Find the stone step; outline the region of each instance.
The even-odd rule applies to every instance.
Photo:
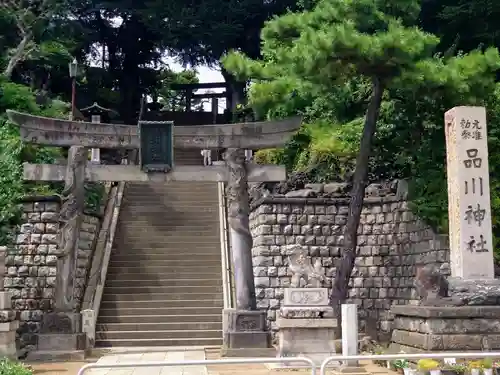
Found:
[[[125,287],[144,286],[183,286],[190,285],[188,286],[210,285],[215,286],[221,284],[221,278],[199,279],[181,279],[167,278],[152,280],[137,279],[115,280],[112,278],[106,280],[106,285],[110,287],[119,286]]]
[[[175,205],[169,205],[161,204],[161,202],[149,202],[141,200],[143,204],[129,205],[125,204],[123,208],[125,211],[142,212],[151,214],[155,213],[166,217],[177,212],[181,209],[186,210],[181,212],[189,216],[197,212],[201,214],[211,212],[218,212],[218,205],[214,202],[197,202],[196,200],[192,201],[183,201],[176,198],[177,201]]]
[[[221,248],[219,243],[215,244],[215,243],[210,244],[212,248],[207,248],[208,243],[198,243],[194,241],[194,239],[187,240],[183,242],[181,240],[173,241],[167,241],[164,243],[159,241],[157,242],[149,242],[145,241],[141,244],[139,240],[130,241],[126,238],[122,238],[116,242],[115,247],[128,249],[132,252],[136,250],[140,246],[143,248],[148,248],[163,249],[166,251],[170,251],[171,253],[180,252],[187,254],[191,251],[210,251],[215,252],[217,248]]]
[[[202,280],[210,279],[221,278],[221,270],[216,271],[212,272],[194,273],[177,267],[171,267],[169,268],[165,268],[164,273],[165,275],[169,275],[169,277],[174,277],[184,279],[204,279]],[[154,281],[158,279],[159,275],[155,274],[151,274],[140,270],[140,264],[135,268],[141,272],[131,273],[123,273],[117,272],[109,273],[111,279],[118,281],[141,280],[147,280]]]
[[[100,309],[107,310],[115,309],[121,311],[122,309],[139,308],[147,307],[148,308],[153,308],[194,307],[192,308],[201,307],[215,307],[222,309],[224,304],[222,299],[214,299],[210,300],[147,300],[125,301],[102,301]]]
[[[174,268],[177,269],[179,268],[178,263],[162,265],[152,265],[149,263],[145,264],[140,264],[139,270],[143,273],[154,274],[156,275],[161,274]],[[108,267],[108,275],[111,274],[115,275],[119,273],[137,273],[139,264],[136,261],[135,265],[129,262],[127,265],[117,266]],[[221,270],[221,265],[219,264],[214,266],[208,266],[204,267],[201,265],[189,265],[187,269],[191,272],[196,273],[205,270],[209,271],[216,270]]]
[[[158,331],[181,330],[195,331],[199,330],[216,331],[222,331],[222,323],[219,315],[219,321],[197,322],[170,322],[166,323],[164,322],[160,323],[156,322],[152,323],[145,323],[141,322],[131,323],[104,323],[96,325],[96,331]]]
[[[204,234],[202,233],[189,232],[183,233],[175,232],[163,232],[163,234],[159,231],[145,230],[142,234],[136,233],[128,233],[122,237],[128,242],[139,243],[142,241],[144,243],[177,243],[186,241],[189,243],[199,243],[216,245],[220,243],[218,235],[214,235],[213,232]]]
[[[145,286],[108,286],[108,279],[104,289],[104,293],[109,294],[147,294],[175,292],[181,293],[183,291],[201,291],[205,290],[222,293],[222,281],[220,285],[187,285],[174,286],[170,285],[166,286],[153,286],[149,285]]]
[[[127,216],[136,216],[138,221],[143,217],[147,217],[148,221],[141,222],[123,221],[119,222],[118,228],[125,228],[133,230],[137,228],[141,230],[144,229],[148,229],[152,231],[171,231],[177,229],[182,230],[182,232],[190,231],[191,232],[207,232],[214,231],[214,229],[218,228],[218,213],[211,213],[205,217],[194,217],[195,213],[190,217],[184,217],[180,220],[174,221],[171,219],[167,222],[165,217],[156,217],[152,214],[145,214],[134,212],[129,212]],[[153,221],[156,224],[152,224]],[[217,217],[212,217],[217,215]]]
[[[151,273],[152,269],[159,272],[166,271],[172,272],[176,274],[186,274],[189,279],[191,275],[195,277],[195,274],[221,274],[221,266],[219,261],[219,264],[203,267],[200,266],[191,268],[188,262],[187,267],[178,267],[183,261],[175,262],[176,259],[170,259],[166,256],[149,257],[139,256],[135,258],[135,268],[131,265],[123,267],[124,266],[108,267],[108,275],[113,274],[119,276],[123,276],[123,274],[134,274],[147,275],[152,278],[158,278],[158,275]],[[111,259],[116,262],[129,261],[131,257],[126,258],[123,256],[113,255]],[[161,262],[163,263],[154,266],[150,266],[151,262]],[[202,260],[201,262],[209,262],[210,258],[206,260]],[[143,267],[149,267],[146,272]]]
[[[126,190],[127,195],[130,195],[147,193],[147,195],[141,195],[141,197],[148,197],[150,198],[155,197],[162,198],[169,195],[177,193],[187,195],[191,194],[196,195],[209,195],[213,194],[216,198],[217,194],[217,186],[212,185],[212,186],[207,185],[203,186],[197,186],[197,184],[191,184],[193,185],[188,187],[185,185],[174,185],[170,184],[164,184],[164,186],[157,185],[152,188],[152,186],[128,186]],[[157,195],[151,194],[153,193]]]
[[[167,346],[187,347],[188,346],[209,346],[222,345],[222,337],[220,338],[212,338],[194,339],[190,338],[184,339],[180,338],[176,339],[150,339],[134,340],[112,339],[95,340],[95,347],[144,347]]]
[[[194,207],[197,205],[200,207],[214,207],[218,202],[218,197],[215,195],[183,193],[165,194],[165,196],[160,199],[153,197],[144,197],[143,193],[140,194],[132,195],[128,195],[124,202],[126,208],[135,207],[133,208],[148,207],[154,207],[160,205],[165,209],[172,209],[181,206],[189,206]],[[142,205],[139,203],[145,203]]]
[[[147,330],[149,331],[96,331],[96,339],[102,340],[107,339],[115,340],[116,339],[125,340],[150,339],[154,337],[156,339],[176,339],[183,338],[187,339],[204,338],[215,338],[222,337],[222,330],[174,330],[162,331],[158,330],[154,331]]]
[[[185,253],[176,251],[175,252],[170,249],[150,248],[142,248],[141,251],[134,251],[132,252],[127,249],[125,250],[120,250],[116,248],[112,250],[112,256],[115,257],[137,257],[137,259],[148,259],[155,258],[159,256],[163,256],[167,260],[181,260],[185,259],[186,255]],[[203,252],[197,252],[189,253],[189,257],[194,257],[202,262],[206,260],[214,260],[219,259],[220,261],[221,256],[220,251],[216,251],[210,252],[207,251]]]
[[[195,259],[185,259],[181,260],[155,260],[155,266],[173,266],[186,268],[191,269],[191,266],[199,265],[199,261]],[[122,267],[129,267],[133,264],[137,265],[138,262],[132,259],[122,260],[116,260],[116,261],[112,258],[110,262],[113,268]],[[221,262],[214,260],[208,260],[203,263],[208,266],[215,267],[220,266]]]
[[[144,249],[132,248],[124,249],[113,251],[111,255],[111,259],[117,259],[127,255],[137,256],[138,260],[141,264],[141,267],[158,267],[151,259],[150,254],[154,255],[154,258],[160,258],[155,255],[163,255],[162,260],[169,261],[176,265],[177,263],[187,259],[176,256],[181,252],[185,252],[188,254],[192,254],[187,252],[188,248],[172,248],[158,247],[148,251]],[[199,264],[189,263],[189,270],[195,270],[202,268],[216,269],[221,267],[220,255],[220,251],[207,252],[207,257],[203,257]],[[205,267],[203,267],[204,262],[211,262]],[[219,258],[218,264],[214,262]],[[121,261],[126,261],[124,257]],[[149,251],[157,251],[155,253]]]
[[[219,309],[216,314],[199,314],[161,315],[103,315],[102,310],[98,317],[97,324],[140,324],[142,323],[161,324],[166,322],[171,323],[190,323],[217,322],[222,320],[222,310]],[[195,314],[198,311],[194,311]]]
[[[141,308],[128,308],[120,309],[119,314],[116,308],[107,309],[101,308],[99,314],[102,314],[103,316],[130,315],[170,315],[195,314],[206,315],[221,314],[222,312],[221,307],[171,307],[155,308],[143,307]]]
[[[204,300],[215,299],[220,298],[220,292],[217,291],[213,292],[203,293],[195,292],[191,293],[181,292],[176,292],[174,291],[170,293],[148,293],[140,294],[142,293],[119,294],[108,294],[104,293],[102,297],[102,303],[106,302],[123,301],[151,301],[174,300]]]

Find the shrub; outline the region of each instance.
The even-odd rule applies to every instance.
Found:
[[[7,359],[1,359],[0,362],[0,375],[30,375],[34,374],[30,367],[27,366],[22,363],[15,361],[14,361]]]

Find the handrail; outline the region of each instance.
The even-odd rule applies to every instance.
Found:
[[[95,330],[109,263],[110,257],[115,235],[125,186],[125,182],[119,182],[117,186],[113,186],[108,197],[104,219],[94,253],[92,260],[91,269],[86,288],[82,305],[82,325],[83,330],[87,335],[87,345],[93,346],[95,339]]]
[[[300,362],[308,365],[311,370],[311,375],[316,375],[316,367],[314,363],[311,359],[304,357],[291,357],[279,358],[273,357],[275,358],[240,358],[230,359],[208,360],[191,360],[176,362],[134,362],[110,364],[102,364],[94,363],[85,365],[78,371],[77,375],[83,375],[87,370],[94,369],[124,368],[145,367],[162,367],[185,366],[221,365],[240,364],[255,364],[278,363],[285,363]]]
[[[106,234],[105,248],[103,254],[100,272],[94,293],[91,308],[95,311],[94,320],[94,325],[95,325],[99,311],[104,286],[111,253],[119,217],[123,195],[125,187],[125,182],[119,182],[117,187],[116,194],[114,197],[113,208],[109,229]]]
[[[229,245],[227,239],[226,203],[224,189],[224,183],[219,181],[218,186],[219,217],[219,226],[221,250],[222,281],[223,285],[223,294],[224,308],[232,308],[232,299],[231,286],[232,282],[230,273],[229,250]]]

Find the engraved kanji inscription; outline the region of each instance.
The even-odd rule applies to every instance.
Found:
[[[485,218],[486,210],[481,208],[479,203],[478,205],[477,203],[477,207],[475,210],[470,204],[465,212],[465,216],[464,220],[465,220],[470,224],[475,221],[480,227]]]
[[[467,248],[468,251],[473,252],[480,253],[489,251],[486,247],[487,241],[485,240],[483,235],[479,235],[479,241],[476,241],[475,236],[470,236],[470,240],[466,242]]]
[[[466,152],[468,159],[467,159],[463,161],[465,168],[480,168],[482,164],[482,160],[478,155],[478,149],[473,148],[475,149],[470,149],[466,150]]]
[[[464,139],[469,139],[480,140],[482,139],[482,135],[481,131],[482,127],[477,119],[472,121],[468,120],[462,119],[460,123],[462,130],[461,135],[463,140]]]
[[[484,192],[483,183],[483,179],[484,178],[480,177],[478,178],[472,178],[471,181],[465,181],[465,195],[471,194],[473,195],[478,194],[483,197]]]

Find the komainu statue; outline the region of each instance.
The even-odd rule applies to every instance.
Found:
[[[307,249],[299,245],[290,245],[286,252],[288,256],[290,269],[292,272],[291,287],[297,288],[301,286],[301,280],[305,280],[305,287],[312,288],[317,288],[322,287],[322,284],[325,280],[325,271],[319,258],[316,258],[313,265],[311,259],[308,255]]]

